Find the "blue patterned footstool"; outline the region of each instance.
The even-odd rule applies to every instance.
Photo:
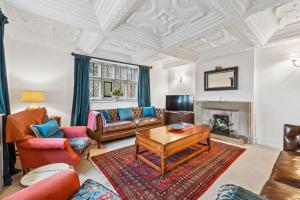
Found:
[[[102,185],[95,181],[90,179],[88,179],[83,183],[77,193],[75,193],[71,199],[72,200],[121,200],[121,198],[116,194]]]
[[[216,200],[264,200],[263,198],[256,194],[239,186],[238,186],[231,184],[227,184],[220,187],[219,192],[217,196]]]

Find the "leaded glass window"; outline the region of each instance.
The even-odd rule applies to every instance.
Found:
[[[90,85],[89,92],[91,100],[109,100],[113,98],[112,94],[114,90],[120,90],[123,95],[119,98],[126,100],[126,99],[135,100],[137,96],[137,87],[138,73],[138,69],[131,66],[123,65],[116,64],[107,62],[102,62],[95,60],[91,60],[90,65],[89,71],[90,77]]]

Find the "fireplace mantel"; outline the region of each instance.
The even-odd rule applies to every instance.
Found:
[[[254,136],[253,129],[253,120],[254,122],[253,115],[253,103],[252,101],[240,100],[221,100],[223,101],[217,100],[199,99],[195,101],[195,118],[196,124],[203,124],[203,115],[204,109],[218,110],[222,110],[224,111],[228,110],[230,112],[238,112],[240,117],[239,122],[241,123],[239,124],[243,134],[248,138],[248,142],[252,144]]]

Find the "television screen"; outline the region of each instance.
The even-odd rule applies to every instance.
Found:
[[[193,111],[193,96],[191,95],[167,95],[166,98],[166,110],[171,111]]]

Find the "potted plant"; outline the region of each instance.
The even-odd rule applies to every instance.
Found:
[[[119,100],[117,99],[123,96],[123,92],[121,90],[117,89],[116,89],[112,92],[112,96],[117,100]]]

